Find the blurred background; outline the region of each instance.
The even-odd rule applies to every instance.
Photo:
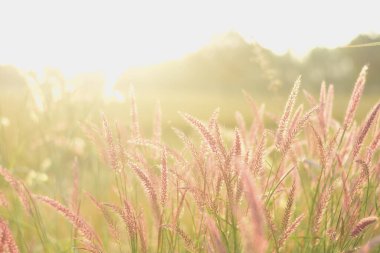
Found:
[[[89,121],[98,125],[101,111],[125,128],[130,123],[128,94],[131,86],[135,89],[142,129],[147,136],[152,136],[152,122],[158,101],[162,108],[164,138],[169,142],[174,141],[170,126],[184,128],[185,124],[176,112],[184,111],[205,120],[217,106],[221,111],[221,123],[227,128],[235,125],[235,112],[239,111],[250,122],[250,109],[245,102],[242,89],[251,94],[258,104],[264,103],[269,112],[280,113],[294,81],[302,74],[302,88],[317,96],[322,81],[335,84],[335,117],[342,118],[358,73],[365,64],[370,64],[365,95],[359,109],[359,120],[380,97],[380,25],[376,1],[299,1],[79,1],[0,1],[0,164],[17,170],[31,184],[37,184],[46,189],[65,189],[65,183],[62,179],[75,156],[83,157],[82,166],[94,169],[96,157],[93,147],[89,145],[81,127]],[[301,93],[299,102],[306,100]]]

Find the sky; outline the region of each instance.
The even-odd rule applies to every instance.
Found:
[[[208,44],[216,37],[231,31],[239,32],[248,42],[255,41],[279,54],[289,51],[298,56],[304,55],[313,47],[322,46],[331,48],[347,44],[354,37],[360,33],[380,33],[379,2],[367,0],[355,1],[339,1],[327,0],[309,1],[305,0],[287,1],[221,1],[194,0],[190,1],[85,1],[81,0],[71,1],[40,1],[0,0],[0,64],[12,64],[24,69],[38,70],[48,67],[59,68],[66,76],[88,71],[101,71],[111,76],[119,74],[128,67],[147,65],[180,58]]]

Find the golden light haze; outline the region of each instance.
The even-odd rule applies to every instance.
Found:
[[[317,46],[334,47],[346,44],[359,33],[380,32],[377,1],[305,1],[295,1],[76,1],[2,1],[0,9],[0,64],[12,64],[25,69],[40,70],[48,66],[59,68],[64,74],[69,76],[85,71],[101,71],[108,76],[115,77],[122,71],[131,66],[154,64],[167,60],[179,58],[200,48],[222,34],[231,31],[236,31],[249,41],[255,41],[279,54],[289,50],[300,57],[312,48]]]

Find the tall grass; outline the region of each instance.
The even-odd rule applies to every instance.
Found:
[[[0,252],[171,252],[350,252],[354,251],[367,252],[377,247],[380,242],[378,235],[380,164],[378,150],[380,143],[379,115],[380,103],[376,104],[363,122],[354,122],[355,115],[363,92],[367,70],[365,65],[356,83],[342,123],[332,117],[334,93],[334,87],[322,84],[319,99],[307,93],[309,105],[295,107],[302,80],[297,78],[281,116],[265,112],[265,107],[258,107],[253,98],[246,93],[247,104],[252,110],[252,123],[248,125],[241,114],[236,114],[236,126],[234,130],[222,127],[218,120],[220,110],[215,110],[208,120],[200,120],[186,113],[179,113],[198,135],[186,134],[177,128],[172,129],[183,145],[169,146],[162,137],[161,109],[157,106],[152,137],[147,136],[140,129],[136,100],[132,87],[130,94],[130,128],[124,128],[103,114],[98,125],[87,122],[82,124],[82,129],[98,152],[100,174],[80,165],[84,157],[68,158],[74,160],[72,186],[64,196],[46,196],[39,194],[32,194],[30,189],[8,169],[0,167],[0,173],[23,205],[27,222],[33,222],[33,227],[11,217],[18,205],[10,194],[2,195],[0,219]],[[90,177],[93,183],[102,182],[92,194],[83,176]],[[275,128],[265,126],[267,116],[278,122]],[[72,228],[68,227],[63,219],[58,219],[59,215],[64,216]],[[56,221],[59,228],[48,225]]]

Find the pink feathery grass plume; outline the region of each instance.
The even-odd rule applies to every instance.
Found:
[[[153,139],[154,141],[159,143],[161,142],[162,134],[162,116],[161,105],[159,101],[156,102],[155,110],[153,126]]]
[[[273,238],[276,242],[277,239],[276,236],[278,229],[274,221],[274,217],[273,216],[268,208],[264,208],[264,212],[266,220],[267,226],[270,230],[272,234]]]
[[[324,133],[326,128],[326,117],[325,119],[326,103],[327,95],[326,88],[326,84],[324,80],[321,85],[319,101],[319,107],[320,109],[318,113],[319,124],[322,131],[322,133]]]
[[[332,119],[333,108],[334,98],[334,85],[332,84],[330,84],[328,88],[326,100],[325,110],[325,114],[326,130],[327,131],[329,126],[330,126]]]
[[[227,250],[224,244],[219,231],[214,221],[210,218],[209,217],[206,221],[206,225],[208,230],[213,247],[215,251],[213,252],[223,253],[227,253]]]
[[[352,154],[353,159],[355,159],[361,148],[362,144],[378,113],[380,109],[380,103],[379,103],[377,104],[376,104],[368,115],[365,121],[356,137],[354,141],[354,144]]]
[[[286,244],[285,243],[291,234],[295,231],[302,221],[304,217],[304,214],[301,214],[301,215],[297,217],[291,225],[289,225],[283,233],[279,241],[279,247],[281,247]]]
[[[97,248],[101,251],[102,247],[102,244],[100,239],[93,228],[81,217],[63,205],[57,201],[46,196],[44,196],[36,195],[35,198],[40,201],[45,203],[53,208],[62,215],[71,223],[74,225],[83,236],[85,238],[93,244],[91,245]]]
[[[193,253],[197,252],[197,247],[195,243],[189,235],[183,230],[179,227],[174,226],[170,225],[164,225],[162,226],[176,233],[183,241],[187,250]]]
[[[138,119],[138,113],[135,96],[135,92],[133,86],[131,85],[129,90],[129,94],[131,106],[130,111],[131,125],[132,139],[139,139],[141,138],[140,127]]]
[[[317,101],[314,96],[307,91],[308,90],[303,90],[303,93],[310,106],[314,106],[317,105]]]
[[[322,138],[312,125],[311,126],[311,127],[313,134],[315,137],[317,141],[317,145],[320,158],[322,168],[325,169],[326,169],[327,158],[326,157],[326,151],[323,144],[322,139]]]
[[[167,160],[166,149],[164,148],[162,153],[161,164],[161,204],[163,209],[166,205],[166,204],[168,197],[168,193],[167,189],[168,185],[168,175],[167,164]]]
[[[71,209],[78,213],[79,209],[79,172],[78,159],[77,156],[74,160],[72,167],[73,181],[73,186],[71,194],[71,201],[70,205]]]
[[[252,238],[252,245],[255,245],[257,252],[265,252],[268,244],[266,238],[265,239],[264,224],[265,218],[263,206],[259,193],[254,185],[253,180],[252,180],[247,168],[243,166],[242,171],[242,176],[245,195],[250,211],[249,211],[253,228],[253,234],[247,238]]]
[[[260,141],[257,145],[254,151],[251,163],[250,164],[250,168],[254,175],[261,175],[264,167],[264,160],[265,148],[267,138],[266,137],[266,133],[264,132],[261,137]]]
[[[350,193],[350,189],[349,189],[347,176],[345,172],[346,171],[342,171],[341,179],[342,183],[343,193],[343,209],[345,212],[349,212],[350,208],[350,205],[352,201],[352,198]]]
[[[233,147],[233,154],[235,157],[239,157],[241,155],[242,151],[242,144],[241,140],[242,138],[238,128],[235,128],[235,135]]]
[[[377,222],[378,218],[375,216],[371,216],[362,219],[357,223],[351,231],[350,235],[353,237],[357,237],[358,236],[371,224]]]
[[[322,220],[328,204],[330,200],[331,194],[332,196],[333,187],[331,186],[322,193],[319,199],[319,200],[314,218],[313,228],[313,232],[316,234],[317,234],[320,228],[320,225]]]
[[[282,228],[284,232],[288,227],[290,218],[291,218],[292,213],[292,209],[294,202],[296,186],[295,181],[294,179],[289,195],[288,196],[286,208],[283,216],[282,223]]]
[[[8,207],[9,205],[9,203],[5,195],[3,194],[5,193],[0,192],[0,207]]]
[[[107,146],[107,151],[108,157],[107,161],[109,162],[110,166],[114,171],[118,171],[118,163],[116,150],[112,134],[108,121],[103,113],[102,117],[104,134],[106,140]]]
[[[316,112],[318,111],[319,107],[318,105],[314,107],[307,112],[305,114],[298,122],[294,128],[285,136],[284,142],[283,142],[280,151],[284,154],[288,151],[292,144],[296,136],[306,125],[309,121],[311,116]]]
[[[299,122],[300,119],[302,115],[304,109],[303,105],[300,105],[296,110],[293,116],[289,127],[289,131],[287,132],[292,132],[296,127]]]
[[[111,209],[113,213],[117,214],[123,221],[128,231],[130,239],[133,240],[136,238],[137,234],[137,229],[136,218],[132,207],[128,201],[124,200],[124,208],[122,208],[114,204],[106,203],[103,205]]]
[[[371,142],[367,151],[366,158],[366,160],[365,160],[367,164],[370,164],[371,160],[372,160],[373,156],[378,148],[379,148],[380,144],[380,131],[378,131],[378,132]]]
[[[280,149],[284,140],[285,136],[287,136],[289,120],[291,116],[295,103],[299,90],[301,83],[301,77],[298,77],[294,84],[293,88],[288,98],[288,100],[286,104],[284,112],[279,122],[279,123],[276,135],[275,142],[277,148]]]
[[[346,112],[343,125],[344,129],[348,129],[351,125],[353,121],[360,101],[364,90],[368,68],[367,64],[362,69],[356,82],[349,102]]]
[[[10,229],[6,221],[1,218],[0,219],[0,252],[18,253],[19,251],[18,247]]]
[[[246,123],[244,118],[240,111],[236,111],[235,114],[235,118],[237,126],[237,127],[242,138],[241,139],[243,142],[245,147],[248,144],[244,142],[248,139],[247,136],[247,132]]]
[[[176,128],[172,128],[172,129],[174,132],[183,143],[188,150],[189,150],[196,162],[199,168],[200,167],[201,169],[203,162],[203,158],[200,154],[200,153],[192,141],[180,130]]]
[[[243,91],[243,95],[244,95],[251,109],[252,113],[252,115],[254,119],[252,123],[251,132],[251,137],[254,132],[262,133],[264,129],[264,124],[262,116],[263,114],[263,108],[259,109],[254,100],[246,91]],[[255,129],[255,131],[252,130]]]
[[[220,129],[219,125],[217,121],[218,120],[214,120],[212,124],[212,132],[214,136],[216,143],[219,149],[219,152],[224,156],[222,157],[226,157],[227,156],[226,152],[227,153],[223,140]]]
[[[158,143],[154,141],[147,139],[143,139],[141,138],[137,140],[131,140],[127,142],[134,145],[139,145],[148,147],[154,149],[154,150],[162,152],[162,149],[165,148],[168,156],[170,156],[181,162],[185,162],[185,161],[181,154],[180,154],[175,150],[171,148],[170,148],[162,143]]]
[[[221,162],[221,157],[222,157],[218,148],[217,142],[212,134],[208,129],[202,122],[190,115],[185,113],[181,113],[181,116],[195,128],[202,136],[204,140],[207,144],[211,151],[215,153],[220,160]]]
[[[360,166],[361,170],[359,177],[355,183],[352,188],[351,195],[352,198],[356,198],[354,197],[359,193],[363,186],[365,182],[368,182],[370,174],[368,166],[363,160],[357,160],[356,163]]]
[[[90,193],[86,192],[86,194],[89,198],[94,204],[101,212],[108,226],[110,233],[112,237],[116,242],[120,243],[120,235],[116,222],[115,222],[106,208],[107,207],[106,204],[101,203],[93,196]]]
[[[212,135],[207,128],[202,122],[190,115],[185,113],[181,115],[193,126],[198,130],[209,146],[209,147],[213,152],[217,152],[217,147],[216,142]]]
[[[147,242],[146,227],[144,218],[142,214],[140,214],[137,218],[138,232],[140,240],[140,244],[141,250],[142,253],[147,253],[147,247],[148,249]]]
[[[157,218],[159,217],[160,210],[159,208],[157,194],[155,189],[149,177],[148,176],[140,167],[133,163],[129,163],[129,165],[133,170],[136,174],[140,180],[147,193],[150,198],[154,212],[155,213]]]
[[[10,185],[16,193],[22,204],[24,208],[28,214],[32,214],[32,206],[30,200],[30,194],[29,192],[23,183],[14,177],[7,169],[0,166],[0,174]]]

